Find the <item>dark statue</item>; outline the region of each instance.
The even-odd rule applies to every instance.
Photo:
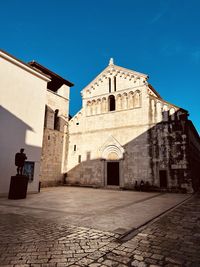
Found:
[[[20,154],[19,152],[15,154],[15,164],[17,167],[17,175],[22,175],[23,171],[23,169],[25,161],[27,158],[26,153],[25,155],[24,150],[22,147],[20,150]]]

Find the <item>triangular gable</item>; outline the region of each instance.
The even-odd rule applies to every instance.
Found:
[[[112,74],[112,75],[116,75],[118,74],[122,75],[127,78],[132,79],[139,79],[141,78],[145,80],[145,82],[148,78],[148,75],[141,73],[125,68],[113,64],[109,64],[102,72],[85,87],[81,92],[82,96],[83,95],[85,91],[89,92],[95,89],[95,87],[99,85],[105,77],[106,77]]]

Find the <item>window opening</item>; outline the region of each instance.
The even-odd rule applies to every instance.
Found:
[[[59,128],[59,119],[58,114],[59,110],[57,109],[56,108],[54,115],[54,130],[58,130]]]
[[[114,76],[114,91],[116,91],[116,76]]]
[[[115,99],[114,95],[110,95],[109,98],[109,111],[114,111],[115,109]]]
[[[109,78],[109,93],[111,93],[111,78]]]
[[[76,145],[74,145],[74,151],[76,151]]]
[[[78,163],[81,163],[81,155],[79,155],[78,158]]]

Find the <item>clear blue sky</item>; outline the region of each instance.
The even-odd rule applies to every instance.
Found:
[[[199,114],[200,92],[199,76],[200,72],[200,0],[124,0],[28,0],[0,0],[0,44],[2,49],[26,62],[34,60],[76,84],[71,90],[71,97],[70,114],[75,114],[81,107],[80,90],[84,87],[107,66],[110,57],[114,58],[115,64],[150,75],[149,81],[164,99],[189,111],[191,118],[200,134],[200,121]]]

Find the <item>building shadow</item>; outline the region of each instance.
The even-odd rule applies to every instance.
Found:
[[[200,180],[199,176],[200,168],[200,141],[198,133],[190,120],[188,120],[188,111],[180,109],[172,114],[168,111],[164,111],[160,122],[156,123],[152,121],[153,116],[149,113],[149,124],[147,130],[122,146],[121,151],[124,151],[121,158],[117,152],[117,146],[110,144],[110,149],[106,148],[109,153],[105,156],[99,152],[99,157],[94,159],[87,156],[86,160],[82,161],[83,155],[79,155],[78,151],[70,155],[76,158],[77,162],[76,166],[68,170],[65,176],[65,183],[75,185],[99,187],[117,187],[125,189],[135,189],[136,185],[139,186],[142,180],[147,188],[158,190],[177,192],[190,192],[199,190],[200,186]],[[112,130],[109,134],[112,135]]]
[[[34,178],[32,182],[30,182],[29,186],[31,191],[37,191],[38,183],[38,178],[36,179],[39,173],[39,163],[41,152],[41,147],[34,146],[27,143],[27,132],[29,131],[34,132],[34,129],[20,119],[2,106],[0,106],[0,121],[1,125],[0,132],[0,152],[1,150],[0,157],[0,195],[6,195],[8,192],[10,183],[10,179],[12,175],[16,175],[15,156],[16,152],[19,152],[20,148],[24,148],[26,154],[28,158],[27,160],[35,163],[34,174]]]

